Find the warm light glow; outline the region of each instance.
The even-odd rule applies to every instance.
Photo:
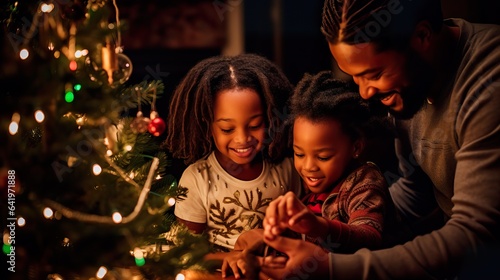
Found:
[[[75,50],[75,58],[79,58],[83,56],[83,54],[81,50],[77,50],[76,52]]]
[[[11,118],[11,121],[14,122],[19,123],[20,121],[20,114],[18,113],[14,113]]]
[[[113,221],[116,223],[121,223],[122,219],[122,215],[118,212],[114,212],[112,216]]]
[[[13,121],[13,122],[10,123],[9,128],[9,132],[11,135],[15,135],[18,131],[19,126],[18,123]]]
[[[54,214],[52,209],[48,207],[47,207],[43,210],[43,214],[45,218],[49,219],[53,217],[53,213]]]
[[[26,225],[26,221],[23,217],[19,217],[17,220],[17,223],[19,227],[22,227]]]
[[[53,43],[51,42],[49,42],[48,47],[49,50],[52,51],[53,51],[55,47]]]
[[[44,113],[40,110],[36,110],[34,114],[35,120],[39,123],[43,122],[45,117]]]
[[[100,165],[96,164],[94,164],[92,169],[93,169],[94,176],[95,174],[96,176],[100,174],[102,171],[102,167],[101,169]]]
[[[45,13],[49,13],[54,9],[54,5],[52,3],[48,4],[44,4],[46,3],[42,4],[40,10],[41,8],[41,11]]]
[[[70,242],[69,238],[65,237],[62,242],[63,247],[68,247],[70,246]]]
[[[114,153],[110,150],[107,150],[106,152],[107,156],[112,156],[113,154]]]
[[[168,204],[169,206],[173,206],[176,202],[175,198],[172,197],[168,199]]]
[[[98,279],[102,279],[107,273],[107,268],[103,266],[101,266],[98,270],[96,274],[96,276]]]
[[[130,145],[126,145],[125,147],[124,145],[124,150],[127,151],[131,151],[132,150],[132,146]]]
[[[3,244],[9,244],[10,235],[9,235],[8,231],[4,231],[3,238]]]
[[[54,54],[54,56],[56,59],[60,57],[60,52],[59,51],[55,51]]]
[[[23,49],[19,52],[21,53],[19,54],[21,59],[24,60],[28,58],[29,56],[29,51],[27,49]]]
[[[143,252],[140,248],[136,247],[134,250],[134,257],[138,259],[142,259],[144,257]]]
[[[176,280],[185,280],[185,275],[181,273],[177,274],[177,275],[175,279]]]

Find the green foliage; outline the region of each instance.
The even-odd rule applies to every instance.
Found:
[[[117,28],[104,23],[108,20],[110,12],[106,1],[54,1],[55,9],[51,14],[43,15],[37,11],[40,3],[20,2],[14,7],[13,1],[1,15],[3,25],[0,80],[5,86],[0,97],[0,147],[0,171],[2,176],[9,170],[15,172],[15,217],[25,219],[26,225],[16,227],[17,278],[22,279],[50,279],[58,274],[64,279],[87,279],[93,277],[100,266],[105,266],[116,273],[121,269],[136,269],[148,275],[174,276],[182,269],[200,262],[208,250],[207,239],[185,231],[176,236],[177,244],[169,244],[169,250],[154,253],[154,258],[146,260],[144,267],[137,267],[132,253],[135,249],[161,245],[167,242],[163,234],[171,230],[175,220],[172,215],[172,198],[178,194],[177,180],[169,172],[170,161],[165,152],[160,149],[159,139],[146,132],[132,132],[129,111],[144,105],[152,106],[164,91],[163,81],[144,81],[135,85],[128,85],[117,72],[113,74],[114,78],[110,84],[107,73],[102,67],[102,47],[117,33]],[[88,50],[88,55],[73,57],[67,49],[73,39],[77,50]],[[30,56],[25,60],[19,59],[19,50],[26,47],[30,50]],[[36,121],[33,114],[37,109],[44,113],[43,122]],[[114,223],[111,218],[114,213],[120,213],[124,220]],[[52,209],[54,215],[45,217],[43,213],[46,208]],[[12,122],[18,125],[17,132],[8,131]],[[70,90],[74,99],[69,102],[67,96]],[[76,69],[70,67],[71,60],[77,64]],[[73,25],[76,31],[73,36],[69,33]],[[52,19],[54,25],[42,25]],[[95,171],[96,165],[101,168],[100,172]]]

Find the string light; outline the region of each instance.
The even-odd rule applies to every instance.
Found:
[[[98,176],[102,171],[102,169],[100,165],[98,164],[94,164],[92,168],[93,172],[94,175]]]
[[[35,111],[34,115],[35,119],[38,123],[42,123],[44,121],[45,117],[44,113],[42,112],[44,111],[38,110],[36,111]]]
[[[114,212],[112,216],[113,221],[118,224],[119,223],[121,223],[123,218],[122,215],[118,212]]]
[[[65,96],[65,101],[68,103],[70,103],[74,101],[74,95],[72,91],[66,91]]]
[[[78,50],[76,51],[75,52],[75,58],[79,58],[83,56],[83,54],[82,50]]]
[[[40,6],[40,10],[45,13],[49,13],[54,9],[54,5],[52,3],[48,4],[44,3]]]
[[[51,219],[53,217],[53,213],[54,214],[52,209],[48,207],[46,207],[45,209],[44,207],[43,213],[44,217],[48,219]]]
[[[74,71],[77,69],[77,65],[78,66],[76,61],[75,60],[71,60],[69,64],[69,66],[70,70]]]
[[[11,118],[11,122],[9,126],[9,132],[11,135],[15,135],[18,131],[20,119],[20,114],[18,113],[14,113]]]
[[[19,126],[17,122],[12,121],[9,126],[9,132],[11,135],[15,135],[18,131]]]
[[[29,56],[29,51],[26,49],[22,49],[19,54],[21,59],[24,60],[28,58]]]
[[[134,250],[134,254],[135,262],[137,266],[143,266],[145,263],[144,255],[142,250],[141,249],[136,247]]]
[[[17,220],[17,223],[19,227],[24,227],[26,225],[26,221],[23,217],[19,217]]]
[[[102,266],[98,269],[98,270],[96,274],[96,276],[98,279],[102,279],[107,273],[108,271],[106,267]]]
[[[169,198],[167,203],[168,203],[169,206],[171,206],[175,205],[176,201],[176,199],[172,197],[170,198]]]
[[[185,280],[185,275],[181,273],[177,274],[177,275],[175,279],[176,280]]]

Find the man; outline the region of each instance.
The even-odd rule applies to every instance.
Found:
[[[418,236],[406,243],[382,250],[372,251],[363,248],[352,255],[330,254],[307,242],[278,236],[277,226],[291,218],[286,214],[287,202],[281,198],[272,202],[266,213],[264,239],[269,246],[287,255],[280,263],[266,260],[261,271],[272,278],[305,279],[309,276],[336,279],[439,279],[485,275],[500,256],[500,105],[500,26],[472,24],[460,19],[442,19],[440,2],[435,0],[326,0],[323,9],[322,30],[328,42],[330,50],[340,69],[351,76],[358,85],[361,96],[366,99],[377,99],[389,108],[398,131],[396,150],[403,176],[391,184],[390,191],[401,218],[415,229],[437,209],[444,219],[439,227],[423,229]]]

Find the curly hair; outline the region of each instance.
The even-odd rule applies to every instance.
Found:
[[[264,112],[268,138],[262,152],[264,159],[274,162],[281,160],[285,154],[287,141],[283,141],[284,135],[284,118],[281,112],[286,111],[288,100],[293,90],[293,86],[281,70],[273,63],[264,57],[254,54],[242,54],[235,56],[216,56],[201,61],[188,71],[186,75],[174,91],[169,108],[170,115],[167,122],[167,135],[163,145],[167,150],[171,152],[173,157],[183,159],[187,165],[208,155],[215,149],[215,145],[210,128],[214,116],[213,107],[216,95],[221,91],[231,89],[253,89],[259,94]]]
[[[325,0],[323,8],[321,30],[328,42],[335,44],[335,43],[344,42],[351,45],[360,43],[375,42],[379,50],[391,48],[396,49],[401,48],[406,45],[417,23],[422,20],[428,20],[435,31],[440,30],[443,18],[440,0],[420,0],[416,1],[408,0],[332,0]]]
[[[335,79],[331,71],[323,71],[314,75],[306,74],[297,85],[291,98],[291,114],[287,124],[290,130],[294,120],[298,117],[303,117],[313,122],[317,122],[330,119],[334,119],[339,121],[343,130],[353,141],[359,139],[369,139],[374,137],[383,130],[389,129],[390,125],[386,109],[380,103],[362,99],[353,83],[341,80]]]

